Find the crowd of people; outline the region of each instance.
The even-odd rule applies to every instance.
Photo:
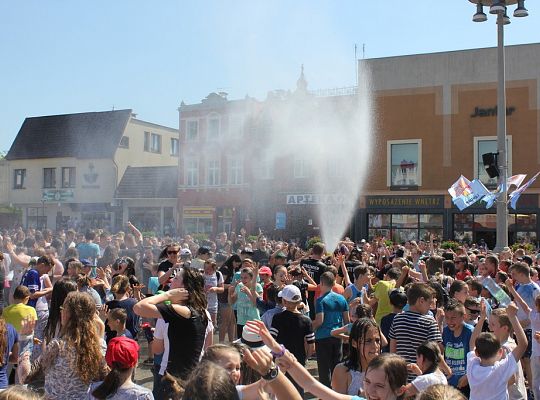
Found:
[[[216,238],[196,240],[192,237],[146,237],[130,222],[127,232],[110,233],[102,230],[68,231],[5,229],[0,234],[0,272],[2,313],[0,323],[0,399],[291,399],[316,398],[333,400],[456,399],[540,399],[540,255],[523,248],[505,248],[496,253],[482,246],[464,244],[443,249],[436,238],[395,244],[381,238],[356,242],[346,238],[329,250],[322,242],[294,243],[264,237],[219,233]],[[137,384],[138,359],[153,372],[152,390]]]

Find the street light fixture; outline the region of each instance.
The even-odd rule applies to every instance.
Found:
[[[497,202],[497,214],[496,245],[495,250],[499,251],[508,246],[508,226],[507,183],[508,169],[506,125],[505,61],[504,42],[504,25],[510,24],[510,19],[507,14],[507,7],[517,3],[518,5],[513,14],[516,17],[523,17],[528,16],[528,12],[524,5],[525,0],[468,0],[477,5],[477,12],[473,17],[473,21],[478,22],[482,22],[488,19],[482,17],[483,11],[483,6],[490,6],[490,14],[497,14],[497,41],[498,63],[497,114],[497,146],[500,176],[499,177],[499,184],[502,188],[502,191]]]

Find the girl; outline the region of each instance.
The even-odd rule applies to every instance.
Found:
[[[44,371],[45,381],[44,387],[46,399],[61,399],[72,400],[86,398],[89,386],[92,381],[103,379],[108,372],[107,366],[101,352],[100,339],[98,335],[94,318],[96,315],[95,304],[92,298],[88,294],[75,291],[68,294],[61,309],[61,330],[59,339],[53,339],[47,346],[39,358],[30,366],[29,353],[25,352],[21,357],[18,370],[21,382],[28,383],[38,376],[40,370]]]
[[[248,320],[260,320],[260,316],[257,307],[257,299],[261,297],[263,292],[262,287],[259,283],[253,282],[254,278],[254,274],[252,270],[248,268],[245,268],[241,270],[240,282],[229,287],[229,303],[237,305],[237,337],[242,337],[243,328]]]
[[[107,364],[111,370],[102,382],[93,384],[90,390],[91,395],[91,399],[119,399],[117,400],[132,398],[132,399],[149,400],[153,399],[151,391],[134,383],[131,378],[137,365],[138,358],[139,346],[134,340],[124,337],[115,337],[109,343],[105,357]]]
[[[204,262],[204,271],[205,289],[208,305],[208,311],[211,317],[212,322],[215,327],[217,323],[218,301],[218,294],[223,293],[224,289],[223,277],[220,272],[216,270],[217,265],[215,259],[209,259]]]
[[[45,345],[59,336],[61,325],[61,308],[69,292],[77,291],[77,284],[70,280],[61,280],[63,281],[58,281],[54,284],[52,293],[48,320],[44,332],[44,339]]]
[[[229,342],[235,341],[236,323],[235,316],[232,308],[228,301],[228,291],[233,279],[234,274],[240,267],[242,261],[239,255],[233,254],[226,260],[220,270],[222,274],[224,283],[224,293],[218,294],[219,306],[219,313],[221,322],[219,328],[219,341],[224,342],[227,335]]]
[[[332,376],[332,389],[340,393],[352,395],[361,395],[363,392],[363,386],[364,374],[370,361],[380,354],[381,346],[381,335],[380,330],[373,319],[361,318],[354,322],[350,332],[349,343],[350,354],[348,360],[336,366]]]
[[[284,266],[277,266],[274,271],[274,283],[278,288],[280,290],[285,286],[287,285],[287,281],[288,277],[287,268]]]
[[[13,326],[5,322],[4,318],[0,318],[0,389],[4,389],[8,387],[8,378],[7,373],[8,361],[16,364],[18,357],[18,337],[17,332]]]
[[[383,353],[372,360],[367,368],[364,380],[364,389],[365,395],[368,399],[395,400],[401,398],[406,388],[408,374],[406,361],[401,357],[392,353]]]
[[[447,385],[447,380],[444,374],[438,368],[439,363],[443,360],[439,346],[435,341],[428,341],[417,347],[417,360],[416,364],[410,364],[408,367],[411,372],[418,375],[406,388],[406,397],[411,397],[422,392],[429,387],[436,384],[440,384]]]
[[[463,304],[469,295],[469,288],[467,284],[463,281],[456,280],[450,285],[449,292],[449,296]]]
[[[122,308],[126,310],[127,316],[126,327],[131,333],[133,338],[136,338],[140,328],[140,318],[134,313],[134,306],[138,301],[130,296],[131,288],[129,278],[124,275],[118,275],[113,278],[111,289],[115,299],[106,303],[107,309],[111,310],[115,308]],[[107,343],[115,336],[107,327],[106,333],[107,335],[106,339]]]

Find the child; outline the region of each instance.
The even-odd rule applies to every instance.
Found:
[[[342,327],[332,330],[331,334],[333,337],[337,337],[341,339],[345,342],[344,347],[346,346],[349,341],[349,335],[351,331],[354,322],[362,318],[366,318],[373,319],[373,315],[372,310],[370,306],[366,304],[362,304],[357,306],[355,310],[354,314],[351,318],[351,322]]]
[[[354,322],[350,332],[349,341],[350,353],[348,359],[334,368],[332,379],[332,389],[340,393],[352,395],[361,395],[363,392],[363,385],[364,375],[368,365],[371,360],[380,354],[382,337],[380,330],[373,319],[361,318]]]
[[[409,310],[395,316],[389,335],[390,341],[390,353],[396,353],[401,356],[409,363],[414,363],[416,360],[416,350],[420,345],[426,341],[434,341],[438,343],[442,342],[441,334],[438,325],[434,318],[428,315],[429,310],[434,296],[434,291],[430,286],[424,283],[413,283],[407,291]],[[417,376],[414,374],[410,374],[409,378],[411,382]]]
[[[204,260],[204,272],[205,290],[208,304],[207,309],[211,317],[212,322],[215,327],[217,323],[218,301],[218,293],[224,293],[224,282],[223,277],[220,271],[217,271],[217,262],[213,259]]]
[[[370,306],[374,307],[377,303],[377,309],[375,317],[376,322],[380,325],[382,318],[391,313],[392,309],[389,298],[389,293],[396,285],[396,280],[400,277],[401,273],[399,269],[395,267],[391,267],[384,276],[384,280],[378,282],[374,287],[374,297],[369,302]]]
[[[465,315],[465,322],[473,327],[477,324],[480,313],[480,299],[476,297],[469,296],[465,301],[464,305],[466,310]]]
[[[447,385],[447,380],[444,374],[439,370],[439,363],[444,362],[438,343],[428,341],[419,346],[417,350],[417,360],[416,364],[411,364],[407,367],[418,375],[413,381],[413,382],[407,385],[406,393],[406,397],[411,397],[422,392],[429,387],[436,384]]]
[[[260,320],[260,315],[256,305],[257,303],[257,298],[262,297],[262,286],[258,283],[254,282],[254,274],[252,269],[248,268],[242,268],[240,276],[240,281],[230,285],[228,296],[229,303],[237,306],[237,337],[242,337],[243,327],[248,320]]]
[[[499,340],[493,333],[481,332],[483,323],[486,319],[486,305],[482,301],[480,319],[471,337],[470,344],[471,351],[467,354],[467,376],[471,391],[470,400],[488,400],[508,399],[507,381],[518,371],[518,363],[527,348],[527,339],[517,317],[517,307],[513,302],[508,305],[506,311],[517,338],[517,344],[512,353],[503,358],[504,351]]]
[[[15,288],[13,299],[14,304],[9,305],[3,309],[2,316],[6,322],[11,324],[15,328],[17,332],[21,332],[22,321],[26,319],[37,321],[37,314],[35,308],[27,305],[31,294],[29,289],[25,286],[20,285]]]
[[[443,330],[442,334],[444,350],[444,357],[446,362],[452,370],[452,375],[448,380],[448,384],[457,388],[468,397],[468,386],[466,373],[467,367],[467,355],[469,351],[469,344],[474,329],[471,325],[464,323],[465,306],[459,302],[454,300],[449,302],[445,310],[445,318],[447,326]]]
[[[406,389],[407,378],[408,378],[407,364],[403,358],[395,354],[384,353],[378,356],[371,361],[366,371],[364,382],[364,386],[365,396],[369,399],[376,399],[395,400],[400,399]]]
[[[126,329],[127,313],[125,309],[121,308],[115,308],[110,311],[107,316],[107,321],[106,319],[107,324],[111,330],[116,332],[116,337],[120,337],[124,336],[128,338],[133,339],[133,337],[130,331]]]
[[[390,331],[395,315],[402,313],[403,309],[407,303],[407,297],[405,293],[402,289],[394,289],[390,291],[389,297],[390,303],[392,306],[392,312],[381,319],[380,327],[383,335],[388,338]],[[390,350],[389,345],[382,347],[382,352],[389,352]]]
[[[344,292],[344,296],[350,304],[353,299],[359,298],[362,302],[362,296],[365,289],[365,285],[369,284],[371,277],[370,270],[368,266],[361,265],[354,268],[353,273],[354,279],[354,283],[347,286]]]

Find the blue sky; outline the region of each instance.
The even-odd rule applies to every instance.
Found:
[[[211,91],[227,91],[230,98],[240,98],[248,94],[263,100],[269,90],[294,88],[302,62],[310,89],[350,86],[355,83],[354,44],[358,44],[358,56],[362,58],[362,43],[366,58],[496,46],[495,17],[484,23],[472,23],[475,6],[467,0],[439,1],[417,0],[406,2],[395,0],[380,1],[258,0],[245,1],[119,0],[80,1],[76,0],[2,0],[0,4],[0,150],[8,150],[25,117],[126,108],[132,108],[141,119],[174,127],[178,125],[177,107],[183,99],[187,103],[197,103]],[[530,0],[525,3],[531,14],[528,18],[512,18],[512,24],[506,27],[506,44],[540,43],[540,5]]]

